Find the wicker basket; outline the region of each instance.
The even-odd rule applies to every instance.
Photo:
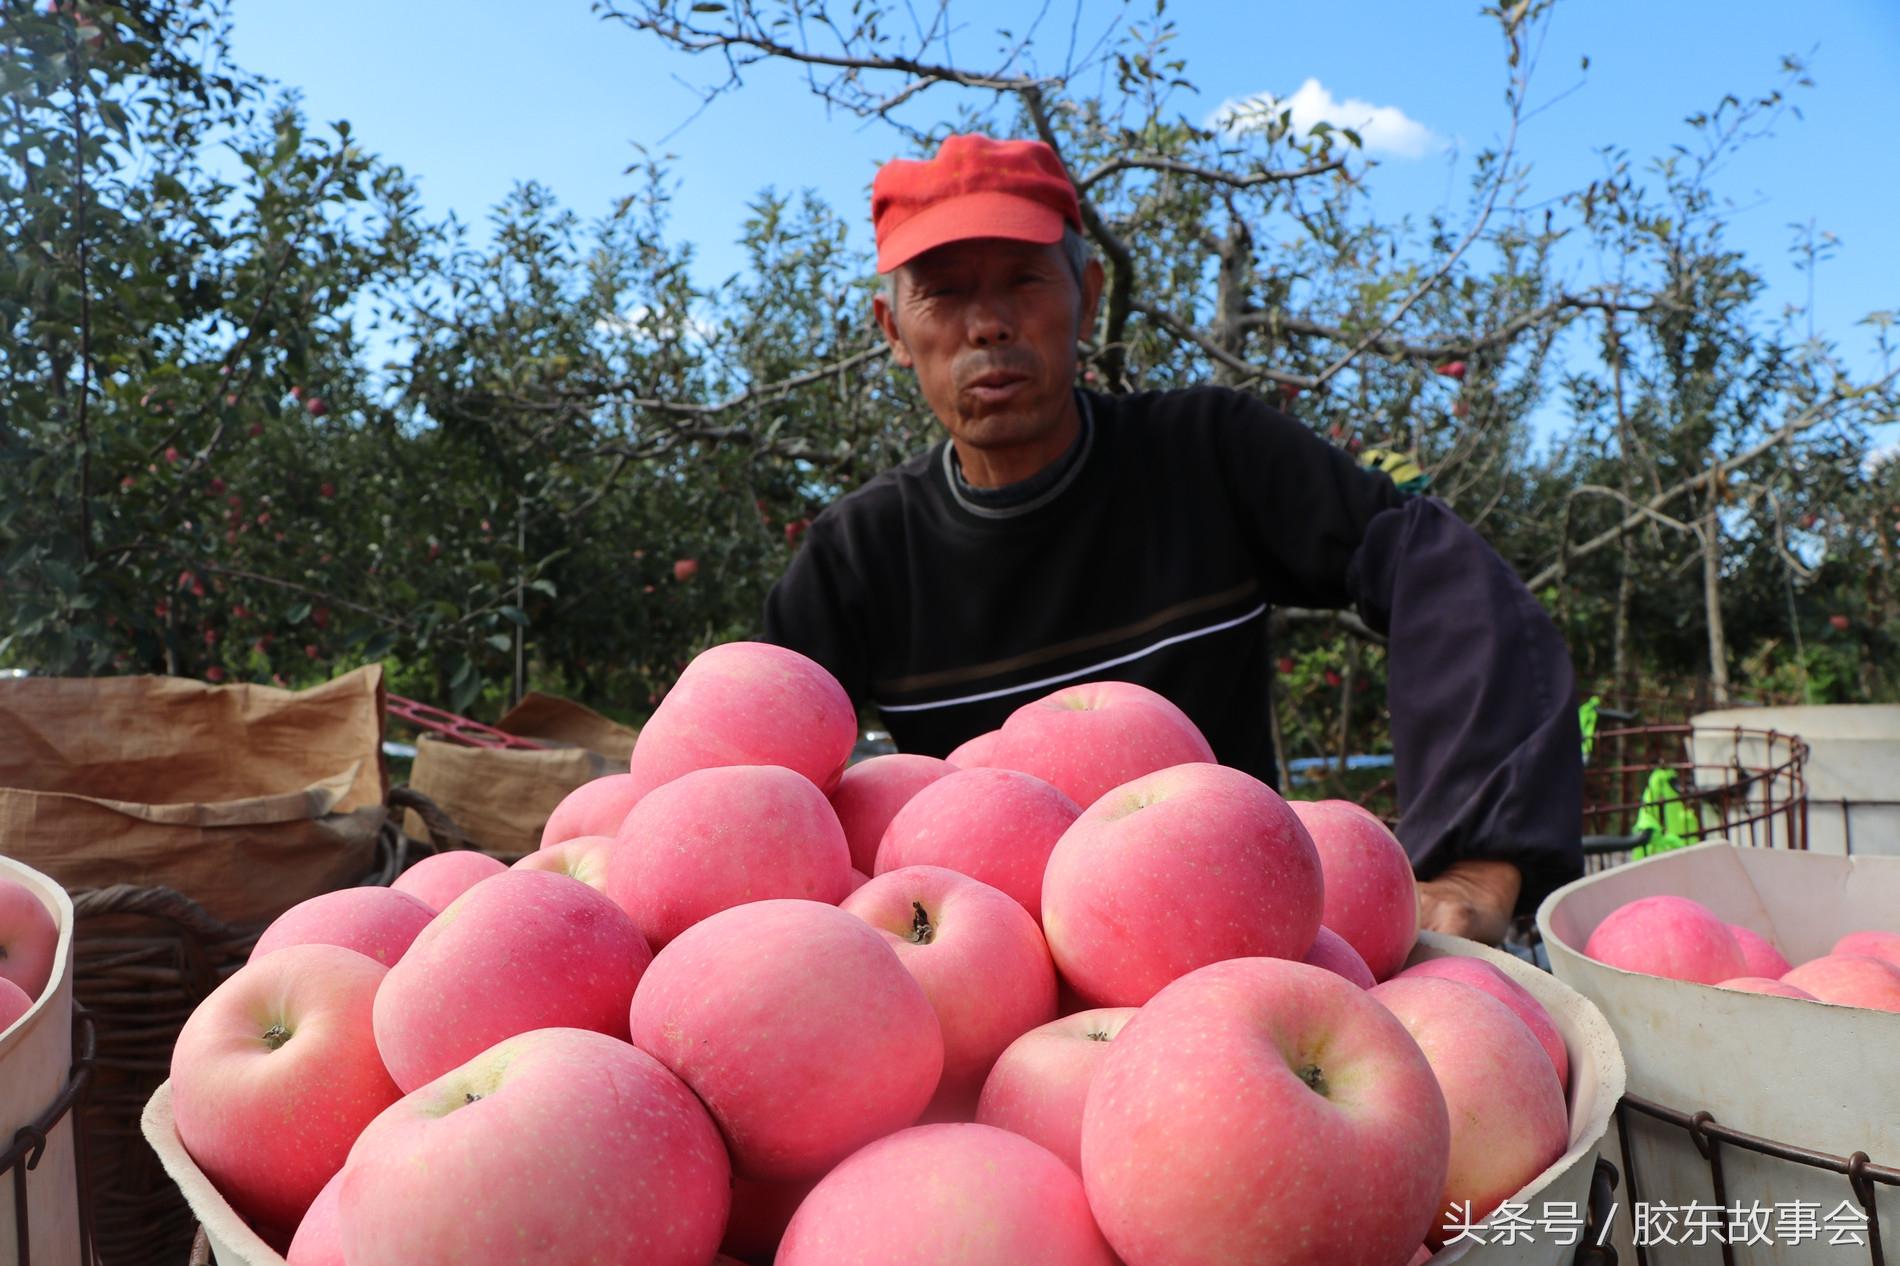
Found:
[[[220,921],[186,895],[170,888],[117,885],[75,893],[75,998],[97,1021],[98,1042],[92,1085],[80,1116],[95,1247],[102,1266],[184,1261],[197,1231],[194,1217],[139,1132],[140,1113],[158,1085],[168,1077],[172,1049],[180,1029],[200,1001],[244,963],[263,927],[238,927]],[[387,885],[417,856],[434,849],[407,838],[400,829],[401,809],[413,809],[428,826],[437,847],[453,847],[461,834],[435,804],[407,788],[393,788],[387,802],[391,811],[377,841],[374,869],[359,881],[362,886]]]

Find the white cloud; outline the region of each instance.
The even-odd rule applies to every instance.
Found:
[[[1309,76],[1291,96],[1283,99],[1263,92],[1224,101],[1209,117],[1206,125],[1237,133],[1255,129],[1283,110],[1290,110],[1295,133],[1303,135],[1321,121],[1335,128],[1350,128],[1359,134],[1367,154],[1387,154],[1404,158],[1420,158],[1444,147],[1445,142],[1426,126],[1409,117],[1397,106],[1381,106],[1356,98],[1338,99],[1315,78]]]

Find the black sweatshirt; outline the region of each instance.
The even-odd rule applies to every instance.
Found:
[[[834,673],[856,704],[875,703],[900,750],[938,755],[999,724],[1015,709],[1065,685],[1109,678],[1137,682],[1170,698],[1199,725],[1220,761],[1272,783],[1267,616],[1272,605],[1355,609],[1388,639],[1388,694],[1401,816],[1399,834],[1423,879],[1461,858],[1513,860],[1525,874],[1520,911],[1580,872],[1581,762],[1571,665],[1558,631],[1509,566],[1439,500],[1401,495],[1386,476],[1365,470],[1298,421],[1238,391],[1204,388],[1123,396],[1078,393],[1085,421],[1077,451],[1005,508],[962,487],[948,440],[844,497],[814,520],[797,557],[765,603],[765,638],[805,653]]]

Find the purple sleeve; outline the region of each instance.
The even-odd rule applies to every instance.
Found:
[[[1581,746],[1570,657],[1555,624],[1507,564],[1472,528],[1435,499],[1419,497],[1378,515],[1369,525],[1348,580],[1362,617],[1388,635],[1388,697],[1402,817],[1398,832],[1421,878],[1429,878],[1456,860],[1508,860],[1520,866],[1524,880],[1518,911],[1531,911],[1547,892],[1581,874]]]

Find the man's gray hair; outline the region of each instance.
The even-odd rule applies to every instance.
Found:
[[[1082,287],[1085,269],[1090,256],[1090,250],[1086,237],[1072,226],[1065,223],[1062,237],[1059,244],[1079,291]],[[887,303],[894,306],[897,268],[880,275],[883,294]]]

